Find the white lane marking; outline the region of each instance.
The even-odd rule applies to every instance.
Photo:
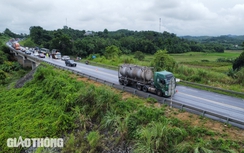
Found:
[[[244,109],[242,108],[227,104],[222,103],[215,101],[203,98],[191,95],[180,92],[178,93],[183,94],[184,94],[184,95],[192,97],[203,100],[208,101],[215,104],[220,105],[231,108],[239,110],[244,112]]]

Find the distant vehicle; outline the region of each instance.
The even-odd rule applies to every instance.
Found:
[[[39,53],[38,57],[43,58],[45,58],[45,55],[43,53]]]
[[[68,56],[64,56],[60,59],[65,61],[66,60],[70,60],[70,57]]]
[[[25,54],[31,55],[31,51],[29,50],[25,50]]]
[[[56,49],[52,49],[51,54],[53,59],[61,59],[61,53]]]
[[[16,50],[20,50],[20,44],[17,42],[13,42],[12,45],[12,47]]]
[[[68,66],[74,67],[72,66],[76,67],[77,63],[76,65],[76,61],[75,63],[74,60],[65,60],[65,65]]]
[[[38,52],[34,52],[34,56],[39,56],[39,53]]]
[[[42,48],[41,47],[40,52],[47,53],[49,54],[50,52],[50,50],[46,48]]]

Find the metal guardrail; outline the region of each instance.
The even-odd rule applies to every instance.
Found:
[[[116,84],[112,83],[108,81],[97,78],[78,71],[76,70],[71,69],[68,67],[59,66],[49,62],[45,61],[43,62],[45,62],[56,67],[60,69],[71,71],[71,72],[95,81],[112,87],[123,91],[128,92],[141,97],[147,98],[152,97],[150,98],[155,98],[158,102],[162,104],[166,104],[170,106],[171,106],[172,103],[172,107],[181,109],[182,110],[186,110],[192,113],[193,113],[203,116],[201,117],[206,117],[211,118],[218,121],[223,122],[227,124],[230,124],[237,127],[244,129],[244,120],[240,120],[233,118],[217,113],[197,108],[188,104],[187,105],[182,103],[182,102],[177,101],[166,98],[160,97],[156,95],[150,93],[146,93],[142,91],[129,87]]]
[[[236,119],[223,115],[209,111],[204,110],[193,106],[184,104],[181,102],[180,102],[166,98],[159,97],[153,94],[147,93],[144,92],[130,87],[120,85],[112,83],[108,81],[97,78],[78,71],[76,70],[70,69],[69,67],[65,67],[57,65],[47,61],[41,61],[47,63],[56,67],[60,69],[71,71],[72,73],[77,74],[84,77],[91,79],[97,82],[99,82],[103,84],[108,85],[115,88],[123,91],[128,92],[141,97],[147,98],[151,97],[157,99],[159,103],[163,104],[167,104],[173,107],[178,108],[182,110],[186,110],[193,113],[200,115],[204,117],[204,116],[223,122],[227,124],[230,124],[240,128],[244,129],[244,120],[240,120]],[[41,60],[39,59],[34,57],[33,59],[37,59],[39,63]]]

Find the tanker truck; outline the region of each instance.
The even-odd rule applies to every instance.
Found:
[[[118,71],[118,76],[119,82],[121,85],[128,86],[130,85],[137,88],[139,90],[141,90],[145,92],[150,92],[158,95],[159,96],[170,97],[171,95],[172,97],[175,92],[176,84],[176,80],[173,74],[172,73],[167,71],[153,72],[153,68],[129,64],[124,64],[119,66]]]

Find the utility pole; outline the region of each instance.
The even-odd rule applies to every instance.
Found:
[[[161,31],[161,18],[159,18],[159,34]]]

